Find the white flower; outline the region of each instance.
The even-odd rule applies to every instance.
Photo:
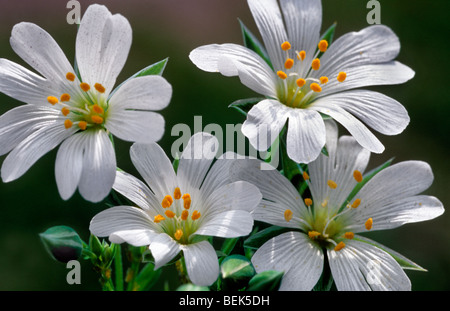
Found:
[[[244,85],[267,98],[252,106],[242,127],[242,132],[256,149],[265,150],[272,144],[288,120],[287,151],[289,157],[298,163],[309,163],[319,155],[326,140],[325,128],[322,115],[327,115],[343,125],[362,146],[376,153],[381,153],[385,147],[362,122],[382,134],[393,135],[401,133],[409,122],[409,116],[403,106],[393,99],[374,91],[352,89],[374,85],[384,85],[404,83],[414,76],[414,71],[393,59],[399,54],[400,46],[398,38],[388,27],[381,25],[370,26],[358,32],[347,33],[328,46],[328,42],[320,39],[322,9],[320,0],[280,0],[281,10],[276,0],[248,0],[249,6],[260,32],[269,56],[273,69],[258,54],[247,48],[236,44],[208,45],[197,48],[191,52],[190,58],[200,69],[210,72],[219,72],[226,76],[238,76]]]
[[[229,182],[228,165],[230,160],[220,159],[211,166],[218,147],[218,142],[215,137],[205,133],[198,133],[191,138],[179,161],[177,172],[175,173],[172,164],[161,148],[155,143],[147,145],[134,144],[130,152],[133,163],[149,187],[128,173],[118,172],[113,188],[135,203],[139,207],[125,206],[113,207],[97,214],[91,221],[90,230],[94,235],[102,237],[108,236],[111,242],[116,243],[126,242],[135,246],[148,246],[155,260],[155,269],[160,268],[170,261],[181,251],[183,252],[189,277],[195,285],[210,285],[217,279],[219,271],[218,259],[213,246],[201,236],[212,236],[229,238],[248,235],[253,228],[253,219],[250,213],[257,205],[261,199],[261,194],[255,186],[243,181]]]
[[[127,141],[148,143],[160,140],[164,131],[164,118],[155,112],[167,106],[171,98],[172,88],[165,79],[159,76],[147,76],[130,79],[113,93],[112,89],[128,55],[132,38],[132,30],[127,20],[122,15],[112,15],[105,6],[91,5],[85,12],[76,37],[76,56],[81,82],[59,46],[47,32],[35,24],[22,22],[14,26],[10,40],[13,50],[42,76],[38,75],[15,63],[5,59],[0,59],[0,92],[28,104],[10,110],[0,117],[0,155],[10,152],[2,164],[1,175],[5,183],[19,178],[42,156],[60,144],[56,159],[55,172],[59,193],[64,200],[70,198],[77,188],[85,199],[95,202],[102,200],[110,191],[115,178],[116,166],[115,154],[109,133]]]
[[[433,219],[444,212],[442,203],[435,197],[418,194],[428,188],[433,180],[433,175],[428,163],[417,161],[406,161],[387,167],[376,174],[351,198],[350,193],[363,179],[362,175],[367,165],[370,153],[364,149],[350,136],[343,136],[338,140],[336,123],[326,121],[328,157],[323,154],[308,165],[309,174],[303,174],[309,185],[309,190],[302,199],[295,187],[276,170],[268,171],[259,170],[259,160],[237,162],[232,170],[234,178],[247,181],[259,187],[264,198],[253,214],[255,220],[262,221],[273,225],[295,229],[270,239],[257,250],[251,260],[257,272],[268,270],[281,270],[285,272],[279,290],[311,290],[317,282],[323,270],[325,257],[327,257],[334,281],[338,290],[410,290],[410,281],[397,261],[389,254],[393,254],[417,268],[411,261],[383,246],[377,247],[375,242],[356,234],[371,231],[396,228],[404,224]]]

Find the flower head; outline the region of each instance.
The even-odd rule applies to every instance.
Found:
[[[434,177],[428,164],[418,161],[407,161],[384,168],[368,181],[363,181],[363,174],[368,163],[370,153],[364,149],[350,136],[337,137],[337,127],[335,123],[327,121],[327,148],[329,156],[322,154],[308,165],[308,172],[303,175],[310,189],[302,198],[292,184],[277,171],[260,171],[258,160],[239,161],[232,170],[235,179],[245,180],[258,186],[263,195],[263,199],[253,214],[256,220],[283,227],[295,229],[268,240],[251,258],[257,272],[268,270],[281,270],[285,272],[280,290],[311,290],[319,279],[323,270],[325,256],[327,256],[333,278],[338,290],[409,290],[411,285],[408,278],[397,261],[390,255],[394,254],[406,262],[411,262],[385,247],[376,246],[375,242],[363,237],[359,233],[396,228],[404,224],[429,220],[441,215],[444,211],[442,203],[435,197],[418,194],[430,186]],[[374,263],[378,265],[376,277],[371,274]]]
[[[362,146],[373,152],[380,153],[385,149],[381,143],[362,122],[379,132],[388,135],[400,134],[409,122],[409,117],[403,106],[395,100],[377,92],[353,89],[367,86],[397,84],[405,82],[414,76],[414,72],[409,68],[394,60],[400,49],[399,39],[388,27],[381,25],[370,26],[358,32],[347,33],[331,44],[320,36],[322,9],[320,0],[282,0],[279,7],[277,0],[247,0],[262,37],[271,62],[271,66],[260,56],[250,49],[234,44],[216,44],[199,47],[191,52],[190,58],[200,69],[210,72],[219,72],[226,76],[238,76],[243,84],[267,98],[252,106],[242,127],[242,131],[256,149],[265,151],[272,144],[288,120],[287,145],[287,152],[290,158],[301,163],[308,163],[316,159],[325,143],[325,128],[322,115],[327,115],[343,125]]]
[[[230,182],[227,168],[230,160],[220,159],[212,165],[218,146],[217,138],[205,133],[198,133],[191,138],[180,159],[176,174],[165,152],[156,143],[148,145],[134,144],[130,152],[133,163],[148,185],[146,185],[133,176],[119,171],[113,188],[138,206],[117,206],[101,212],[91,220],[90,231],[97,236],[108,236],[112,243],[126,242],[135,246],[148,246],[155,260],[155,268],[162,267],[182,251],[185,259],[188,275],[193,283],[199,285],[210,285],[218,278],[219,268],[217,257],[213,246],[202,237],[213,236],[228,238],[243,236],[249,234],[253,226],[253,219],[250,213],[261,200],[261,194],[255,186],[243,181]]]
[[[76,56],[79,74],[75,71],[58,45],[47,32],[35,24],[22,22],[13,27],[10,43],[15,52],[41,75],[36,74],[17,64],[5,59],[0,59],[0,91],[27,104],[13,109],[0,117],[0,154],[9,153],[2,166],[1,174],[4,182],[15,180],[23,174],[44,154],[61,144],[57,154],[55,173],[59,191],[63,199],[70,198],[77,188],[85,199],[96,202],[102,200],[110,191],[115,178],[116,162],[114,149],[108,133],[127,141],[147,143],[159,140],[164,132],[164,120],[161,115],[154,112],[168,106],[173,89],[161,76],[144,76],[128,80],[113,92],[113,86],[127,58],[131,44],[132,34],[128,21],[119,14],[112,15],[105,6],[91,5],[86,11],[80,24],[76,39]]]

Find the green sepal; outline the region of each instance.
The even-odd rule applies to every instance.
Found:
[[[253,249],[257,249],[259,248],[266,242],[272,238],[286,232],[291,231],[292,231],[292,228],[287,228],[276,226],[271,226],[269,227],[264,229],[252,235],[244,241],[244,247]]]
[[[134,286],[133,290],[142,291],[147,291],[151,289],[156,283],[160,277],[162,273],[162,269],[158,269],[156,270],[154,269],[155,267],[153,263],[147,263],[142,269],[139,273],[134,282]]]
[[[298,163],[294,161],[288,156],[287,151],[286,134],[287,134],[286,125],[280,134],[280,140],[281,144],[280,153],[282,168],[282,172],[285,177],[291,182],[298,191],[301,196],[307,188],[307,184],[303,177],[303,172],[307,171],[307,165]]]
[[[252,277],[248,283],[248,288],[247,286],[246,291],[277,291],[280,285],[284,272],[282,271],[271,270],[267,270],[259,273]]]
[[[368,181],[370,180],[377,174],[381,171],[389,166],[392,162],[394,158],[392,158],[387,161],[379,166],[364,174],[363,179],[361,182],[357,183],[357,184],[344,202],[342,206],[340,208],[339,212],[343,210],[347,205],[355,196]]]
[[[315,291],[329,291],[335,289],[335,286],[329,263],[326,249],[323,249],[324,257],[323,271],[318,281],[315,285],[312,290]]]
[[[71,260],[77,260],[81,256],[83,249],[83,242],[75,230],[67,226],[55,226],[49,228],[44,232],[39,235],[42,242],[46,250],[54,260],[61,262],[66,263]]]
[[[244,287],[247,283],[256,273],[251,261],[244,256],[237,254],[226,257],[222,262],[220,268],[220,274],[222,281],[222,285],[224,289],[238,289]]]
[[[251,50],[255,52],[273,69],[273,67],[267,52],[263,45],[260,42],[256,37],[244,24],[240,19],[239,21],[243,38],[244,46]]]
[[[390,255],[398,262],[400,266],[404,269],[419,271],[426,272],[427,270],[412,261],[399,253],[377,242],[365,237],[363,237],[359,235],[355,235],[354,240],[355,240],[369,244],[378,248],[384,251]]]
[[[184,284],[179,286],[176,290],[177,291],[210,291],[208,287],[204,286],[198,286],[191,283],[187,283],[189,284]]]
[[[235,109],[239,112],[246,116],[251,108],[256,104],[261,101],[265,99],[265,98],[258,97],[256,98],[250,98],[237,100],[232,103],[227,107],[229,108],[233,108]]]
[[[168,61],[168,58],[165,59],[148,66],[141,70],[136,73],[123,82],[114,89],[109,96],[108,99],[109,100],[117,90],[127,82],[132,79],[138,77],[146,76],[151,75],[157,75],[161,76],[162,75]]]

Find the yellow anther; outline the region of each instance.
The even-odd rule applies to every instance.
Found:
[[[102,124],[104,120],[102,117],[95,115],[91,116],[91,118],[92,122],[98,124]]]
[[[168,218],[172,218],[175,217],[176,214],[172,211],[171,210],[167,210],[166,209],[165,214]]]
[[[166,219],[161,215],[159,214],[154,217],[154,222],[156,223],[160,223],[158,222],[162,221]]]
[[[70,101],[71,97],[69,94],[65,93],[61,95],[60,100],[62,102],[66,102]]]
[[[357,182],[361,182],[363,179],[362,173],[360,171],[356,170],[353,172],[353,176],[354,178]]]
[[[302,87],[306,84],[306,80],[302,78],[300,78],[296,80],[296,82],[297,86],[301,88]]]
[[[304,60],[306,56],[306,52],[303,50],[297,53],[297,59],[302,61]]]
[[[352,203],[351,207],[354,208],[356,208],[360,205],[361,201],[362,200],[358,198]]]
[[[94,87],[98,92],[103,93],[107,90],[105,88],[102,84],[98,83],[95,83]]]
[[[341,241],[342,242],[340,242],[336,245],[334,249],[335,251],[339,251],[343,249],[345,247],[345,243]]]
[[[57,98],[53,96],[48,96],[47,99],[48,102],[53,105],[57,104],[59,102]]]
[[[63,107],[61,110],[62,114],[65,116],[67,116],[70,112],[70,111],[67,107]]]
[[[325,84],[329,81],[328,77],[324,76],[320,77],[319,79],[321,83],[321,84]]]
[[[183,210],[181,214],[181,219],[183,220],[187,220],[187,219],[189,215],[189,214],[188,210]]]
[[[90,90],[90,85],[87,83],[84,82],[80,84],[80,88],[84,91],[86,92]]]
[[[313,202],[312,201],[310,198],[305,198],[304,201],[305,205],[309,207],[310,206],[311,206]]]
[[[187,193],[183,195],[182,198],[184,200],[184,204],[183,205],[185,209],[189,209],[191,204],[191,198],[190,194]]]
[[[304,180],[309,180],[310,177],[309,176],[307,172],[305,170],[302,174]]]
[[[85,121],[81,121],[78,123],[78,127],[82,130],[86,130],[87,126],[87,122]]]
[[[321,206],[323,207],[326,207],[328,204],[328,199],[326,199],[322,202]]]
[[[347,74],[344,72],[339,72],[338,77],[337,75],[337,80],[340,82],[344,82],[346,80]]]
[[[285,72],[281,71],[277,71],[277,74],[279,78],[283,79],[283,80],[287,78],[287,74]]]
[[[327,184],[330,188],[335,189],[337,188],[337,186],[336,182],[332,181],[334,180],[329,180],[328,179]]]
[[[102,114],[104,111],[104,109],[97,104],[94,104],[92,107],[92,109],[95,113]]]
[[[320,66],[320,59],[317,58],[313,60],[311,66],[313,70],[319,70]]]
[[[178,200],[179,199],[181,198],[181,192],[179,188],[177,186],[174,191],[174,199]]]
[[[74,81],[76,77],[74,73],[70,72],[69,71],[66,75],[66,79],[70,81]]]
[[[281,46],[282,50],[287,51],[291,48],[291,44],[287,41],[286,41],[282,43]]]
[[[374,219],[370,218],[365,222],[365,227],[367,230],[371,230],[371,229],[373,225],[373,220]]]
[[[288,58],[285,62],[285,68],[288,69],[292,68],[294,64],[294,60],[290,58]]]
[[[70,119],[66,119],[64,123],[65,128],[68,129],[72,127],[73,123]]]
[[[321,235],[319,232],[315,231],[310,231],[309,230],[308,235],[311,239],[313,239]]]
[[[192,215],[191,218],[192,220],[196,220],[200,218],[201,214],[201,213],[196,210],[195,210]]]
[[[322,52],[325,52],[327,50],[328,46],[328,42],[325,40],[321,40],[318,45],[318,49]]]
[[[292,219],[293,215],[293,213],[290,209],[286,209],[288,210],[285,210],[284,215],[285,220],[288,222]]]
[[[352,232],[346,232],[344,235],[345,238],[348,239],[353,239],[354,237],[354,233]]]
[[[310,88],[312,91],[317,92],[317,93],[322,91],[322,89],[319,84],[315,83],[311,83]]]
[[[163,208],[167,208],[171,206],[173,202],[173,200],[171,196],[170,195],[166,195],[162,201],[161,205],[162,205]]]
[[[183,231],[181,229],[177,229],[174,235],[174,236],[176,240],[180,240],[183,235]]]

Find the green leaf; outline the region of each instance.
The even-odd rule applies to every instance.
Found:
[[[412,261],[399,253],[377,242],[365,237],[363,237],[359,235],[355,235],[354,240],[360,241],[369,244],[378,248],[386,252],[394,258],[400,265],[403,269],[413,270],[425,272],[428,271]]]
[[[159,269],[155,270],[155,267],[153,263],[147,263],[139,273],[135,280],[134,286],[133,290],[143,291],[147,291],[151,289],[156,283],[160,277],[163,269]]]
[[[221,268],[221,275],[223,279],[227,279],[235,281],[246,280],[244,279],[249,279],[255,275],[255,270],[250,260],[244,256],[240,255],[232,255],[227,257],[222,261]]]
[[[246,291],[274,291],[278,290],[284,273],[283,271],[268,270],[259,273],[252,277],[248,284]]]
[[[60,262],[66,263],[71,260],[76,260],[81,256],[83,249],[83,242],[75,230],[67,226],[55,226],[48,229],[44,232],[39,235],[42,242],[45,248],[52,258]]]
[[[389,166],[392,162],[394,158],[392,158],[387,161],[381,165],[364,174],[363,179],[362,181],[358,183],[352,191],[344,202],[339,211],[339,212],[343,210],[347,205],[366,183],[381,171]]]
[[[266,242],[272,238],[286,232],[291,231],[292,231],[292,228],[287,228],[275,226],[271,226],[258,232],[252,235],[247,239],[244,242],[244,247],[248,248],[257,249],[263,245]]]
[[[146,76],[151,75],[162,75],[168,61],[168,58],[165,59],[160,61],[151,65],[150,65],[134,74],[115,88],[110,94],[108,99],[112,97],[115,92],[122,86],[131,79],[138,77]]]
[[[227,107],[232,108],[234,108],[245,116],[247,116],[248,111],[253,107],[253,105],[265,99],[260,97],[258,98],[253,98],[243,99],[237,100],[232,103]]]
[[[244,44],[246,47],[255,52],[260,56],[261,56],[266,63],[273,69],[270,59],[266,50],[264,47],[257,38],[253,34],[244,24],[240,19],[239,21],[241,28]]]
[[[184,284],[180,286],[175,290],[177,291],[209,291],[209,288],[205,286],[198,286],[190,283],[188,284]]]

